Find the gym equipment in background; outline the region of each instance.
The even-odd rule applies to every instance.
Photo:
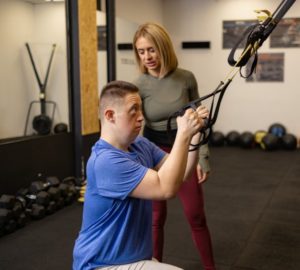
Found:
[[[268,132],[263,130],[259,130],[257,131],[256,131],[254,135],[255,143],[259,146],[260,146],[262,139]]]
[[[282,0],[276,10],[272,13],[267,10],[256,10],[255,12],[259,14],[258,18],[258,22],[247,28],[240,39],[232,49],[228,57],[228,62],[232,67],[225,79],[221,81],[214,91],[207,95],[188,103],[179,110],[171,115],[168,120],[167,127],[169,134],[171,130],[171,122],[172,118],[176,118],[178,116],[182,116],[186,110],[190,108],[194,109],[202,103],[200,102],[211,97],[212,97],[210,112],[205,127],[198,131],[201,135],[200,143],[195,145],[190,145],[193,147],[188,151],[193,151],[197,149],[202,145],[207,143],[212,133],[212,129],[217,119],[222,99],[226,90],[238,72],[244,78],[248,78],[255,70],[258,60],[258,50],[273,31],[277,25],[296,0]],[[240,44],[245,41],[246,46],[237,60],[234,59],[235,53]],[[247,75],[242,74],[242,68],[246,66],[250,59],[253,60],[250,71]],[[215,108],[214,106],[215,96],[216,98],[219,93]]]
[[[38,135],[48,135],[51,131],[53,121],[56,107],[56,103],[54,101],[50,101],[46,100],[46,89],[48,81],[51,66],[56,47],[56,43],[52,45],[52,49],[45,77],[44,82],[42,82],[38,73],[32,54],[30,47],[28,43],[25,43],[29,56],[34,72],[40,91],[39,95],[39,99],[37,102],[36,100],[31,102],[28,111],[25,125],[24,136],[28,135],[27,134],[27,130],[30,113],[32,109],[33,104],[40,104],[40,108],[41,114],[34,117],[32,123],[32,128],[36,131]],[[48,116],[46,110],[47,104],[52,105],[52,112],[51,117]]]
[[[271,125],[268,130],[269,133],[274,135],[280,138],[284,136],[286,134],[286,130],[285,126],[279,123],[275,123]]]
[[[81,203],[84,203],[84,198],[86,190],[86,185],[83,185],[80,189],[79,193],[79,197],[77,201]]]
[[[268,133],[262,138],[261,143],[261,147],[263,150],[272,151],[276,150],[280,148],[280,139],[276,135],[269,133]]]
[[[254,135],[250,132],[248,131],[246,131],[241,134],[239,139],[239,143],[242,148],[249,149],[254,147],[255,143]]]
[[[209,141],[209,145],[218,147],[223,146],[224,146],[225,142],[225,137],[223,133],[219,131],[214,131],[211,135]]]
[[[297,147],[297,140],[296,136],[295,136],[292,134],[286,134],[282,136],[281,140],[281,144],[283,148],[283,149],[288,150],[295,150]]]
[[[15,196],[6,194],[2,194],[0,198],[0,236],[10,233],[14,232],[16,229],[21,228],[25,226],[28,220],[26,215],[22,208],[18,206]]]
[[[54,127],[53,131],[54,131],[55,134],[62,133],[66,133],[68,132],[68,128],[67,124],[63,123],[57,123]]]
[[[46,215],[46,211],[45,207],[41,204],[37,203],[31,198],[27,198],[28,193],[28,189],[22,189],[18,191],[16,198],[16,205],[20,208],[25,212],[27,217],[33,220],[38,220],[44,218]],[[43,201],[43,196],[45,195],[41,195],[41,196],[42,197],[37,199]]]
[[[38,174],[37,178],[33,181],[32,181],[28,187],[21,188],[13,195],[4,194],[0,195],[0,237],[13,232],[18,229],[23,227],[30,221],[43,219],[45,217],[52,214],[58,210],[69,205],[78,200],[79,203],[80,194],[86,187],[86,180],[81,179],[71,176],[64,178],[61,182],[57,176],[43,176],[42,174]]]
[[[239,145],[239,141],[240,133],[236,131],[230,131],[226,136],[226,144],[229,146],[237,146]]]

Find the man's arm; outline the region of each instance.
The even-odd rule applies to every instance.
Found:
[[[190,109],[185,112],[184,116],[177,118],[178,129],[176,138],[170,154],[165,157],[158,165],[155,169],[149,169],[142,180],[132,192],[131,196],[139,198],[162,200],[168,199],[175,196],[185,177],[189,175],[197,163],[198,155],[198,151],[188,152],[189,146],[191,142],[195,144],[199,142],[198,130],[202,127],[204,123],[203,118],[207,116],[208,112],[204,107],[203,109],[196,112]]]

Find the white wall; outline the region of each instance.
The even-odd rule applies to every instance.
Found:
[[[98,76],[98,91],[100,94],[100,91],[107,82],[107,52],[102,50],[98,50],[97,54]],[[97,11],[96,13],[97,17],[96,16],[97,22],[97,26],[105,26],[106,24],[106,16],[104,12]]]
[[[164,24],[171,34],[175,44],[181,66],[194,72],[198,81],[200,94],[204,95],[215,89],[220,80],[224,80],[230,69],[227,60],[230,50],[222,48],[222,20],[256,19],[255,9],[269,9],[272,13],[281,1],[275,0],[258,1],[254,0],[249,1],[227,0],[218,1],[206,0],[164,0]],[[229,87],[224,97],[215,130],[220,130],[226,133],[231,130],[248,131],[266,130],[273,122],[280,122],[285,125],[289,132],[300,135],[300,126],[299,122],[300,110],[298,103],[300,93],[298,84],[299,70],[300,48],[270,49],[268,39],[258,52],[283,52],[285,56],[284,82],[263,82],[248,82],[237,76]],[[183,50],[179,47],[182,41],[211,41],[211,49],[205,50]],[[300,5],[299,1],[287,12],[286,17],[300,17]]]
[[[24,129],[26,113],[31,98],[27,94],[27,87],[25,83],[24,66],[23,57],[24,41],[32,38],[34,21],[33,20],[33,16],[34,12],[30,5],[13,1],[2,1],[0,4],[0,34],[1,38],[0,51],[0,115],[1,119],[0,124],[0,138],[14,137],[22,135]],[[18,28],[18,32],[14,30]]]
[[[29,107],[29,103],[33,100],[39,100],[39,90],[30,60],[24,43],[27,42],[31,45],[34,58],[42,83],[44,79],[51,51],[51,44],[56,43],[57,47],[51,68],[46,91],[47,99],[57,102],[57,108],[54,120],[54,124],[58,122],[69,123],[68,98],[67,75],[66,41],[65,16],[65,8],[64,3],[43,4],[35,5],[21,1],[0,0],[0,34],[1,38],[0,51],[0,83],[0,113],[1,117],[0,132],[0,138],[23,136],[27,112]],[[32,117],[40,113],[40,106],[38,104],[33,106]],[[29,125],[28,134],[34,133],[31,127],[31,117]]]
[[[149,21],[154,21],[162,23],[165,15],[163,12],[162,5],[163,0],[115,0],[116,10],[116,16],[126,20],[135,22],[139,24]]]
[[[222,20],[256,19],[255,9],[269,9],[272,13],[282,0],[267,0],[263,1],[253,0],[173,0],[150,1],[117,0],[116,5],[117,14],[121,18],[126,18],[138,23],[142,23],[146,21],[156,21],[162,23],[168,30],[172,38],[179,58],[180,66],[193,71],[197,79],[201,96],[207,94],[216,88],[220,81],[225,79],[230,69],[227,60],[230,50],[222,48]],[[237,76],[229,87],[224,97],[215,130],[219,130],[225,133],[232,130],[254,132],[262,129],[266,130],[273,122],[282,122],[290,132],[300,137],[300,126],[299,122],[300,110],[298,103],[300,99],[300,93],[298,85],[300,48],[270,49],[268,39],[258,52],[283,52],[285,56],[284,82],[263,82],[248,82]],[[181,50],[181,41],[211,41],[211,48],[206,50]],[[300,17],[300,1],[296,1],[285,17]]]

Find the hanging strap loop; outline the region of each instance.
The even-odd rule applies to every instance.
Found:
[[[232,73],[234,69],[239,68],[240,75],[244,78],[248,78],[255,70],[258,60],[258,56],[257,52],[259,48],[272,32],[285,14],[294,3],[297,0],[283,0],[272,15],[269,11],[263,10],[255,11],[258,13],[266,13],[265,17],[259,16],[258,19],[259,23],[254,24],[247,28],[242,37],[240,38],[231,51],[228,58],[228,63],[233,67],[227,77]],[[212,97],[209,116],[205,121],[205,126],[199,131],[201,135],[199,144],[191,144],[192,147],[189,151],[197,150],[200,146],[207,143],[212,132],[212,129],[217,119],[221,103],[226,90],[237,73],[236,71],[230,78],[223,80],[227,82],[225,84],[222,80],[217,88],[211,93],[189,103],[176,112],[170,115],[167,124],[167,130],[170,137],[171,135],[171,121],[172,119],[183,115],[187,109],[191,108],[195,109],[202,103],[200,102],[211,97]],[[238,60],[234,59],[235,52],[241,43],[246,37],[246,45],[241,55]],[[253,61],[250,70],[248,74],[242,74],[241,68],[247,64],[253,56]],[[214,103],[216,94],[220,94],[219,95],[215,111],[214,108]]]

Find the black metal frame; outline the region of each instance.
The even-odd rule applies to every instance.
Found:
[[[71,130],[73,134],[74,156],[75,169],[74,176],[77,178],[82,178],[84,169],[82,162],[83,158],[83,146],[81,128],[82,130],[81,119],[81,106],[80,83],[80,70],[79,51],[80,53],[79,44],[79,28],[78,5],[78,0],[67,0],[66,3],[67,32],[67,48],[68,56],[67,54],[69,64],[68,68],[69,92],[69,108],[71,108],[70,113],[70,122]]]
[[[115,13],[115,0],[106,0],[106,16],[107,38],[107,47],[106,45],[107,51],[107,80],[108,82],[112,81],[116,79],[116,40]]]
[[[85,163],[84,154],[84,143],[82,134],[81,111],[80,75],[80,63],[79,56],[80,52],[79,43],[79,28],[78,5],[78,0],[67,0],[66,3],[67,33],[68,37],[67,47],[68,45],[69,79],[70,95],[69,99],[71,111],[70,116],[70,121],[71,129],[73,134],[74,142],[75,178],[84,178]],[[116,76],[116,53],[115,30],[115,0],[106,0],[107,47],[107,63],[108,75],[107,80],[110,81],[115,80]]]

